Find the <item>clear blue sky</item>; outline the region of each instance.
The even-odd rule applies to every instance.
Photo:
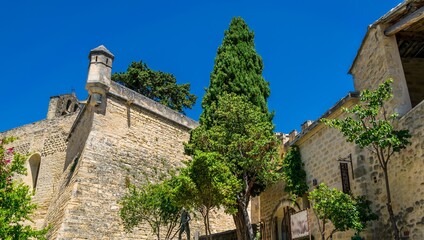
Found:
[[[262,56],[265,66],[263,76],[270,82],[271,94],[268,103],[270,109],[275,111],[274,122],[278,131],[287,133],[294,129],[299,129],[301,123],[308,119],[315,120],[353,88],[352,78],[347,73],[366,31],[367,26],[401,2],[400,0],[294,1],[237,1],[233,0],[197,1],[53,1],[4,1],[0,10],[0,48],[1,92],[2,108],[0,120],[0,132],[45,118],[50,96],[68,93],[74,89],[79,99],[83,100],[88,96],[84,88],[87,75],[88,52],[102,43],[115,55],[113,72],[125,71],[130,62],[143,60],[153,69],[175,74],[179,83],[191,83],[192,91],[200,98],[193,110],[187,110],[187,115],[197,121],[201,111],[200,102],[209,81],[209,75],[212,70],[216,51],[233,16],[241,16],[255,33],[256,50]]]

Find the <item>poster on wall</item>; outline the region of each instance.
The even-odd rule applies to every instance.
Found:
[[[308,214],[307,210],[304,210],[291,215],[290,219],[291,229],[292,239],[295,239],[303,237],[309,236]]]

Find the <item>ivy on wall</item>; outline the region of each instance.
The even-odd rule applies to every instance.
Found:
[[[285,191],[290,193],[295,200],[298,197],[302,196],[307,192],[309,188],[306,182],[306,173],[303,167],[304,165],[301,159],[301,155],[298,146],[293,145],[288,151],[285,155],[283,161],[283,167],[282,169],[283,173],[283,177],[286,183]]]

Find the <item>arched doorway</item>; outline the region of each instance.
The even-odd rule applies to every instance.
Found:
[[[291,214],[295,213],[295,210],[292,208],[288,206],[286,208],[285,206],[283,218],[281,222],[281,239],[284,240],[291,240],[291,229],[290,218]]]
[[[296,211],[292,206],[292,202],[288,200],[283,200],[278,204],[274,210],[273,219],[272,224],[273,222],[272,240],[291,240],[291,232],[290,217],[292,213],[293,215]]]

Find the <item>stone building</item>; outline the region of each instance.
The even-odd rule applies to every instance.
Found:
[[[36,227],[50,226],[47,239],[153,239],[153,235],[146,223],[130,233],[125,232],[119,214],[119,201],[126,191],[125,179],[130,178],[132,182],[141,184],[145,181],[156,181],[159,174],[183,166],[182,161],[188,158],[184,153],[183,143],[189,140],[189,131],[199,125],[195,121],[110,80],[114,55],[101,45],[90,52],[88,76],[86,86],[89,96],[87,101],[81,102],[72,94],[51,97],[46,119],[1,133],[0,137],[15,136],[19,139],[12,143],[18,153],[29,154],[27,163],[28,175],[22,178],[36,192],[32,200],[39,205],[33,217]],[[212,233],[234,229],[233,219],[222,212],[215,212],[211,219]],[[203,223],[200,215],[192,216],[191,227],[192,235],[197,233],[204,234]]]
[[[424,239],[424,95],[424,0],[406,0],[370,25],[351,67],[349,73],[353,76],[355,91],[348,94],[322,115],[322,118],[339,118],[344,116],[341,107],[349,107],[358,102],[358,92],[367,89],[374,89],[381,83],[389,78],[393,79],[393,99],[388,103],[387,111],[400,113],[395,125],[399,128],[408,129],[412,135],[411,144],[399,154],[393,155],[389,167],[389,173],[393,207],[402,239]],[[380,217],[378,221],[374,221],[361,235],[367,239],[392,239],[386,204],[385,186],[382,171],[375,156],[371,153],[345,141],[344,137],[337,130],[326,127],[318,120],[313,122],[308,121],[302,125],[301,133],[294,132],[282,136],[285,150],[292,145],[296,145],[300,148],[310,192],[321,182],[341,190],[351,190],[354,195],[365,195],[373,202],[372,208]],[[290,217],[294,213],[307,209],[310,229],[316,240],[320,236],[315,215],[311,212],[307,197],[297,200],[298,205],[293,205],[284,190],[284,182],[279,182],[268,189],[252,202],[252,221],[262,225],[262,239],[292,239],[290,228]],[[352,231],[333,234],[333,239],[349,239],[353,235]]]

